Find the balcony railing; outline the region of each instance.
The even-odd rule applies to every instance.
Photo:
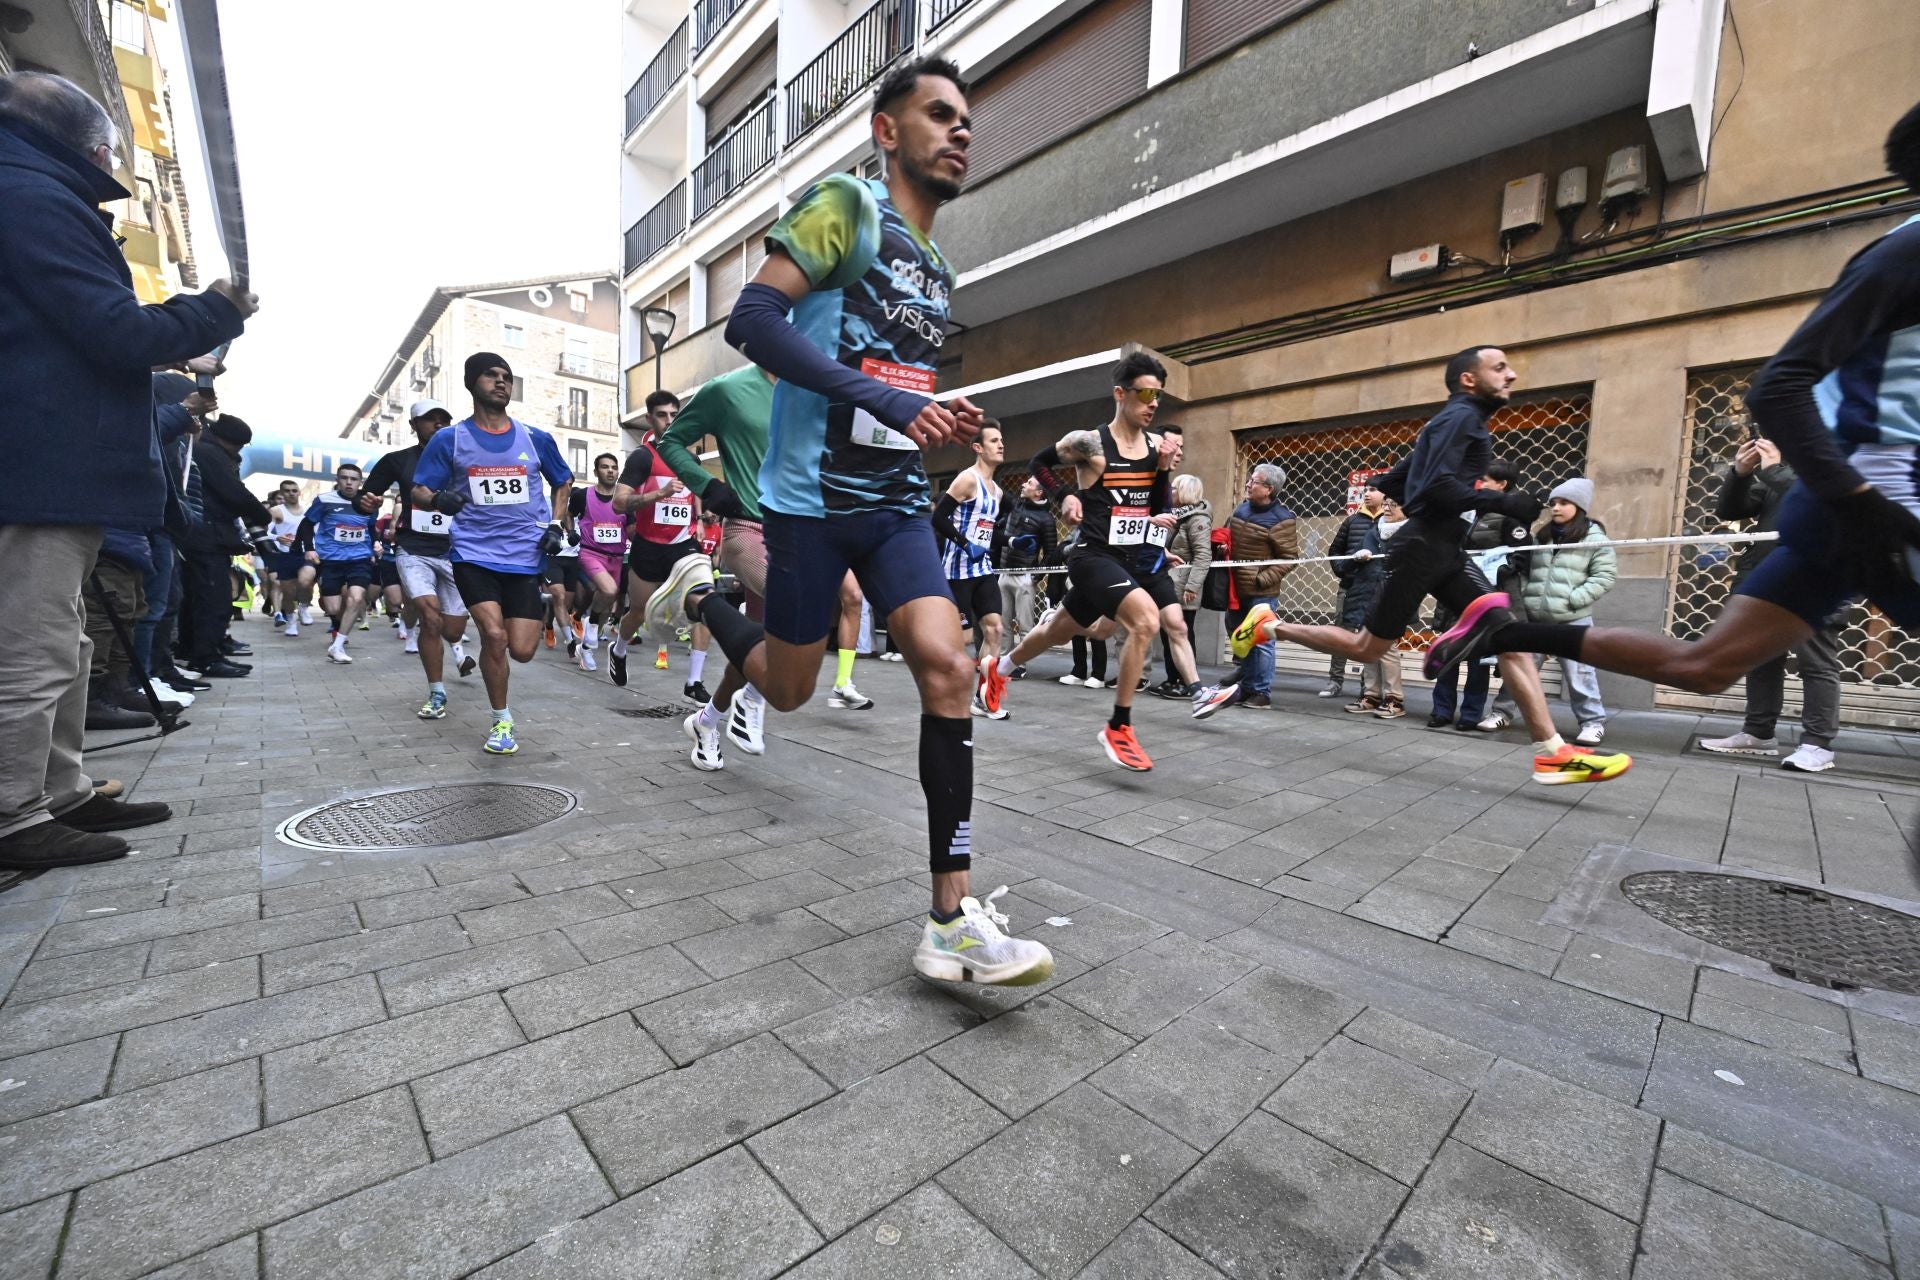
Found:
[[[775,126],[775,99],[771,93],[764,101],[723,137],[694,170],[692,177],[692,221],[699,220],[770,163],[778,150]]]
[[[624,271],[630,273],[651,259],[683,233],[687,225],[687,182],[682,180],[626,231],[624,238]]]
[[[698,0],[694,10],[693,48],[696,52],[704,48],[717,36],[727,23],[745,4],[747,0]]]
[[[948,21],[973,4],[976,0],[930,0],[929,30],[937,30]]]
[[[832,116],[839,108],[881,76],[904,53],[910,51],[915,41],[915,0],[878,0],[844,30],[825,51],[787,85],[787,141],[790,145]]]
[[[688,21],[683,20],[627,92],[625,126],[627,132],[631,133],[686,73],[689,60]]]
[[[558,357],[557,372],[564,375],[610,383],[617,381],[616,362],[598,359],[572,352],[564,352]]]

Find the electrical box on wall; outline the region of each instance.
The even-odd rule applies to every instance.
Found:
[[[1501,236],[1511,238],[1533,232],[1543,225],[1545,216],[1546,182],[1544,173],[1536,173],[1507,182],[1504,192],[1500,228]]]
[[[1645,146],[1633,145],[1615,151],[1608,156],[1602,190],[1602,200],[1607,202],[1644,196],[1649,189]]]
[[[1437,272],[1446,266],[1449,255],[1445,246],[1435,243],[1394,255],[1390,260],[1389,269],[1390,279],[1397,281],[1416,278]]]
[[[1588,202],[1588,170],[1584,165],[1564,170],[1557,181],[1554,206],[1558,212],[1576,211],[1584,208]]]

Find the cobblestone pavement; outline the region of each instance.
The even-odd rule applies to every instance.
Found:
[[[1013,926],[1056,949],[1056,977],[1023,991],[944,987],[917,979],[908,962],[927,887],[909,680],[901,667],[862,661],[857,678],[880,708],[771,716],[768,754],[695,773],[676,722],[620,715],[676,703],[682,673],[636,668],[625,692],[546,653],[514,675],[522,754],[485,759],[479,680],[456,681],[450,719],[418,722],[419,670],[383,629],[354,637],[355,666],[324,663],[321,634],[288,641],[249,621],[259,670],[204,696],[166,745],[93,757],[179,816],[139,835],[135,858],[40,876],[0,896],[0,1278],[630,1276],[979,1277],[1920,1277],[1920,997],[1819,990],[1651,923],[1612,887],[1626,870],[1721,864],[1898,900],[1920,899],[1910,839],[1920,788],[1859,777],[1807,779],[1683,753],[1691,719],[1625,716],[1612,736],[1639,756],[1629,776],[1605,787],[1533,787],[1520,743],[1357,718],[1287,687],[1275,712],[1232,711],[1197,726],[1175,705],[1144,699],[1137,720],[1159,767],[1147,776],[1110,769],[1093,741],[1107,699],[1056,684],[1057,658],[1010,690],[1011,721],[978,724],[977,888],[1006,883]],[[316,852],[277,840],[275,827],[302,808],[379,788],[489,780],[548,783],[578,795],[577,811],[520,836],[414,853]]]

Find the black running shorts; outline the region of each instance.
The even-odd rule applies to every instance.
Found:
[[[1147,591],[1157,612],[1179,604],[1179,593],[1169,574],[1163,571],[1145,575],[1137,575],[1111,556],[1095,552],[1084,552],[1070,560],[1067,574],[1069,586],[1064,599],[1064,608],[1080,627],[1093,627],[1102,617],[1115,618],[1123,600],[1136,588]]]
[[[1002,615],[1003,607],[998,574],[990,573],[972,578],[948,580],[948,585],[961,614],[964,626],[970,627],[977,626],[985,617]]]
[[[1467,527],[1460,519],[1430,520],[1413,517],[1386,543],[1386,576],[1376,592],[1364,628],[1375,637],[1398,641],[1417,620],[1422,603],[1428,595],[1457,618],[1475,598],[1494,590],[1462,547]]]
[[[452,565],[455,583],[470,613],[477,604],[492,604],[499,607],[504,618],[543,619],[545,603],[539,575],[504,573],[471,563],[457,562]]]

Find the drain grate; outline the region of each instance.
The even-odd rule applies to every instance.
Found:
[[[690,713],[691,707],[655,706],[635,708],[615,708],[616,713],[629,718],[659,720],[676,719],[683,718]]]
[[[462,844],[516,834],[564,816],[578,806],[575,795],[559,788],[535,784],[503,784],[490,783],[400,789],[354,799],[335,801],[303,812],[283,822],[276,833],[283,842],[300,847],[328,851],[417,849]]]
[[[1775,880],[1710,873],[1655,871],[1631,875],[1621,882],[1621,890],[1631,902],[1661,922],[1703,940],[1768,963],[1777,972],[1800,981],[1834,989],[1873,988],[1920,996],[1920,918],[1858,899]]]

